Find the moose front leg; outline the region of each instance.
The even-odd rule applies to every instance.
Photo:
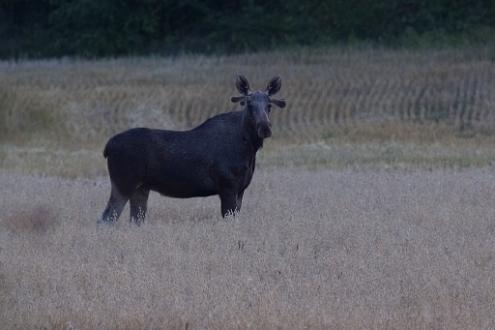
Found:
[[[237,193],[234,191],[227,191],[220,193],[222,218],[223,217],[225,217],[230,214],[235,214],[235,212],[239,211],[239,209],[237,205]]]
[[[240,211],[242,206],[242,202],[244,191],[243,189],[242,191],[241,191],[237,194],[236,203],[237,211]]]

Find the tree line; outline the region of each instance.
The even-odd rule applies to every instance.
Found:
[[[0,58],[71,56],[95,57],[106,56],[154,54],[172,54],[184,52],[225,53],[271,49],[299,45],[320,45],[350,43],[363,41],[381,44],[417,44],[426,40],[460,42],[466,39],[482,42],[495,37],[495,0],[330,0],[324,1],[274,0],[270,1],[248,0],[178,0],[0,0]]]

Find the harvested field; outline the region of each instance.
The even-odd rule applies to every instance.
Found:
[[[282,89],[279,96],[288,99],[287,108],[272,113],[273,120],[278,130],[277,136],[285,143],[306,143],[334,137],[358,130],[360,136],[419,137],[407,127],[413,124],[435,127],[436,139],[450,132],[444,126],[457,129],[467,135],[480,134],[493,136],[495,95],[495,64],[493,60],[493,49],[486,48],[411,51],[403,50],[328,48],[217,57],[187,56],[172,58],[131,58],[90,61],[73,59],[10,62],[0,62],[0,138],[18,144],[36,144],[41,140],[46,144],[79,148],[99,148],[102,139],[131,126],[165,127],[169,129],[184,129],[193,127],[212,115],[236,108],[229,100],[236,93],[233,82],[235,73],[242,73],[249,79],[253,88],[260,89],[274,75],[282,76]],[[343,132],[334,128],[343,126],[347,129]],[[367,125],[367,129],[359,129],[361,124]]]

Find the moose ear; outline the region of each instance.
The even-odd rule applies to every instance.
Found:
[[[276,94],[280,89],[281,87],[281,78],[277,76],[277,77],[272,78],[269,82],[266,88],[266,92],[267,92],[269,96]]]
[[[270,103],[272,103],[281,108],[283,108],[287,105],[286,104],[285,100],[282,100],[272,99],[271,98]]]
[[[245,77],[241,75],[237,75],[236,81],[235,85],[240,94],[244,95],[248,95],[249,91],[249,85],[248,81]]]

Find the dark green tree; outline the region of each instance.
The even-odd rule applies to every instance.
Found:
[[[86,56],[113,56],[126,54],[175,53],[183,51],[202,52],[233,52],[275,48],[283,46],[341,43],[360,41],[370,41],[375,43],[394,44],[412,37],[419,38],[423,36],[460,36],[464,38],[481,35],[481,41],[493,38],[495,29],[495,0],[338,0],[316,1],[276,0],[272,1],[246,0],[221,1],[217,0],[186,0],[180,1],[160,0],[0,0],[0,58],[21,56],[38,57],[71,55]]]

